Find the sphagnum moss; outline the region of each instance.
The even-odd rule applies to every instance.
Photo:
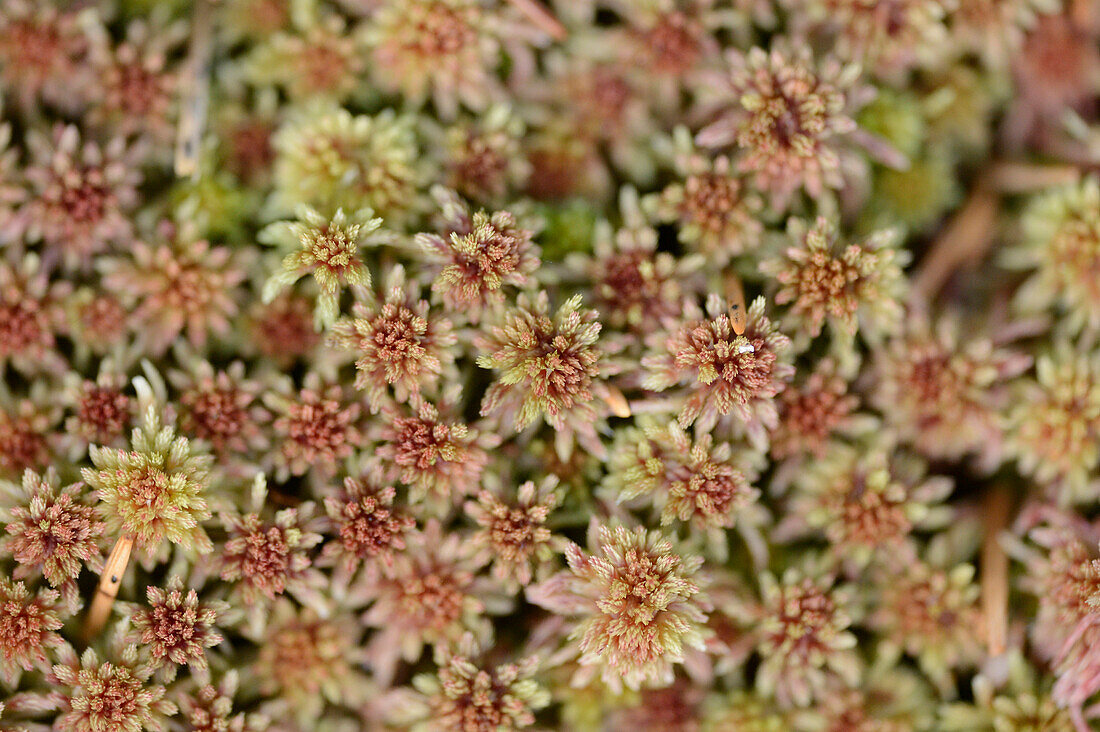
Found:
[[[1100,728],[1100,247],[1100,16],[1092,0],[233,0],[195,2],[6,0],[0,17],[0,730],[82,732],[500,732],[517,729],[658,732],[1084,732]]]

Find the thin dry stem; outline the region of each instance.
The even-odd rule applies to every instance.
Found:
[[[981,554],[981,597],[985,636],[990,656],[1000,656],[1007,648],[1009,585],[1008,581],[1009,561],[999,539],[1009,521],[1009,493],[1002,487],[998,486],[989,491],[984,500],[983,520],[985,529]]]
[[[924,304],[934,299],[954,271],[963,264],[976,261],[982,257],[993,241],[999,201],[987,181],[983,181],[974,190],[962,208],[948,224],[942,233],[931,245],[913,279],[912,295],[914,302]]]
[[[109,616],[110,611],[117,596],[122,578],[128,565],[134,541],[132,536],[123,536],[116,541],[104,565],[100,580],[85,622],[84,633],[85,638],[90,641],[102,630]]]
[[[913,279],[912,295],[914,304],[923,304],[932,301],[950,277],[959,267],[977,262],[988,250],[994,238],[1000,195],[1026,193],[1050,187],[1075,183],[1081,179],[1082,169],[1075,165],[1038,165],[1020,162],[1002,161],[993,164],[979,176],[979,182],[963,206],[929,248]]]

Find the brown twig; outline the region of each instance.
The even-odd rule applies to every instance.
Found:
[[[1001,655],[1006,649],[1008,630],[1008,610],[1009,592],[1008,575],[1009,565],[1008,558],[999,540],[1001,532],[1007,527],[1009,519],[1010,498],[1006,489],[999,486],[993,488],[985,497],[983,514],[984,534],[981,555],[981,597],[985,636],[990,655],[994,657]]]
[[[557,41],[563,41],[567,35],[567,29],[554,15],[537,0],[509,0],[512,4],[541,30]]]
[[[85,622],[84,637],[89,641],[97,635],[105,625],[118,592],[122,578],[128,565],[134,541],[132,536],[122,536],[115,543],[104,565],[100,580]]]
[[[988,249],[994,239],[994,228],[999,205],[998,198],[986,181],[982,181],[974,190],[962,208],[948,224],[940,236],[933,242],[917,270],[913,280],[912,295],[916,302],[925,303],[934,299],[953,272],[962,264],[977,261]]]
[[[978,183],[963,206],[947,225],[941,234],[930,246],[913,279],[912,295],[915,303],[927,303],[935,297],[954,271],[962,265],[977,262],[988,250],[994,238],[1000,195],[1024,193],[1049,187],[1074,183],[1082,178],[1083,170],[1077,165],[1041,165],[1012,161],[1000,161],[993,164],[981,174]]]

